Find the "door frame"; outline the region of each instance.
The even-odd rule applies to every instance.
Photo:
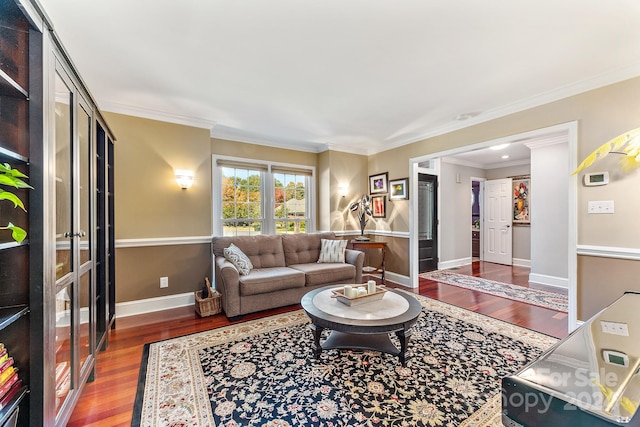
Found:
[[[409,159],[410,183],[409,218],[409,262],[410,282],[411,288],[418,288],[419,284],[418,275],[418,228],[415,219],[418,213],[417,196],[417,186],[419,163],[436,160],[437,170],[428,169],[430,174],[439,175],[439,162],[440,158],[504,143],[526,140],[531,140],[547,138],[554,136],[566,137],[568,145],[568,158],[570,171],[576,168],[577,159],[578,121],[569,122],[472,144],[415,157]],[[569,300],[568,315],[568,327],[569,333],[577,328],[577,203],[577,176],[568,176],[568,222],[570,226],[568,232],[568,296]],[[438,253],[442,255],[442,237],[438,242]],[[441,218],[440,206],[442,205],[438,198],[438,219]],[[438,228],[438,235],[442,236],[439,223]],[[441,197],[440,191],[437,197]]]
[[[434,178],[435,190],[434,188],[435,196],[435,201],[434,199],[435,206],[434,215],[435,227],[431,227],[434,235],[435,246],[433,244],[433,248],[435,252],[435,256],[434,257],[436,261],[435,268],[438,269],[439,265],[439,255],[438,251],[439,247],[439,230],[440,232],[439,223],[439,208],[440,210],[439,201],[439,175],[428,173],[422,172],[426,169],[419,168],[418,173],[418,181],[420,180],[420,175],[429,176]],[[418,182],[415,184],[419,187],[420,182]],[[420,271],[419,261],[418,263],[418,268]],[[418,238],[418,247],[420,243]]]

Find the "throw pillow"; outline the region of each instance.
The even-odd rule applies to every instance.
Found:
[[[227,260],[231,262],[238,270],[241,275],[248,275],[253,266],[249,258],[242,252],[240,248],[231,243],[229,247],[223,250],[224,256]]]
[[[345,263],[345,252],[348,241],[346,240],[341,240],[321,239],[321,250],[319,256],[318,263]]]

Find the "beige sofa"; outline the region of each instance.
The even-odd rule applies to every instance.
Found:
[[[267,309],[300,303],[301,297],[312,289],[332,284],[349,283],[362,283],[363,252],[345,249],[345,263],[318,263],[321,246],[321,239],[335,239],[335,233],[302,233],[300,234],[266,235],[227,237],[214,237],[212,248],[215,259],[215,287],[222,295],[222,307],[228,318]],[[250,260],[253,266],[248,275],[240,275],[238,269],[224,257],[224,250],[233,242]]]

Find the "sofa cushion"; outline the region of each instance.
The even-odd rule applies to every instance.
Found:
[[[254,236],[235,236],[215,237],[212,239],[213,245],[213,253],[217,256],[224,256],[224,248],[228,248],[232,242],[236,246],[248,257],[255,268],[285,267],[285,259],[281,236],[277,235],[258,235]]]
[[[345,252],[348,241],[347,240],[343,240],[321,239],[321,249],[317,263],[345,263]]]
[[[241,275],[248,275],[253,266],[250,260],[238,247],[231,243],[229,247],[224,249],[224,257],[236,267]]]
[[[246,296],[273,292],[285,289],[303,287],[305,286],[305,277],[304,273],[298,270],[285,267],[274,267],[276,268],[256,269],[251,270],[250,274],[245,276],[240,276],[240,295]]]
[[[287,266],[299,264],[314,263],[318,261],[321,248],[321,239],[335,239],[335,234],[331,232],[317,233],[282,234],[282,243],[284,252],[285,260]]]
[[[306,282],[307,286],[340,282],[349,283],[353,283],[356,274],[356,270],[354,265],[342,263],[315,263],[299,264],[290,266],[291,269],[299,270],[305,274]]]

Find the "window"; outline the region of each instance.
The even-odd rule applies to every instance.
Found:
[[[242,159],[214,158],[214,195],[213,200],[214,220],[214,234],[227,236],[311,232],[314,228],[313,207],[313,168],[290,165],[252,162]]]
[[[258,170],[232,167],[222,167],[222,186],[221,190],[222,206],[222,219],[223,235],[260,234],[264,223],[262,204],[262,172]]]
[[[306,176],[286,173],[273,173],[274,187],[274,216],[276,233],[291,233],[306,232],[307,217],[306,182]]]

